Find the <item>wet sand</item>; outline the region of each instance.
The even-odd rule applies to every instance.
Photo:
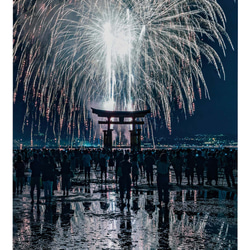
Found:
[[[64,197],[60,187],[60,181],[50,204],[45,202],[42,189],[41,194],[41,204],[31,204],[29,184],[25,186],[23,194],[13,196],[13,249],[144,249],[237,249],[237,189],[226,187],[226,180],[219,180],[219,186],[196,186],[187,186],[185,178],[182,187],[176,185],[173,173],[170,174],[169,201],[165,206],[158,207],[158,195],[155,176],[153,188],[148,186],[145,178],[139,177],[138,188],[132,186],[130,206],[121,207],[119,196],[119,187],[115,182],[113,171],[108,172],[107,182],[101,182],[100,171],[92,170],[90,183],[84,184],[84,175],[80,175],[74,178],[74,183],[68,196]]]

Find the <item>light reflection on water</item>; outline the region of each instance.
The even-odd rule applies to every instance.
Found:
[[[119,204],[119,195],[114,186],[91,183],[90,186],[75,187],[67,198],[62,198],[59,194],[51,204],[44,204],[31,206],[28,192],[23,194],[23,198],[14,198],[13,207],[14,224],[13,241],[14,249],[88,249],[164,249],[236,249],[237,243],[237,192],[212,188],[173,190],[169,192],[169,205],[158,209],[158,193],[155,189],[131,190],[130,208],[120,209]]]

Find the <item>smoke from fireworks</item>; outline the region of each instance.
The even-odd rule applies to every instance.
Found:
[[[26,114],[23,121],[30,119],[40,127],[41,119],[46,119],[48,124],[51,124],[55,135],[60,137],[63,127],[67,127],[68,133],[73,133],[76,129],[78,138],[81,132],[81,124],[90,116],[89,107],[94,104],[98,108],[117,110],[142,110],[150,107],[153,117],[160,116],[163,120],[171,133],[171,114],[174,102],[185,113],[194,114],[195,88],[199,94],[199,99],[203,96],[210,98],[202,70],[202,60],[213,64],[219,75],[225,77],[224,69],[219,56],[208,41],[218,43],[225,55],[226,45],[224,39],[233,47],[225,28],[226,19],[222,9],[216,0],[153,0],[149,1],[135,0],[72,0],[57,1],[53,0],[31,1],[15,0],[14,5],[14,13],[16,17],[14,25],[14,61],[18,66],[16,81],[14,88],[14,102],[18,92],[23,91],[23,99],[27,105]]]

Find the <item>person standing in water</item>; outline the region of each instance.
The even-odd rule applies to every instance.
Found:
[[[33,155],[34,159],[30,164],[30,168],[32,172],[31,177],[31,189],[30,193],[31,197],[31,202],[33,205],[34,201],[34,190],[36,186],[37,192],[37,203],[39,203],[40,195],[40,188],[41,178],[40,180],[41,172],[41,164],[39,160],[38,159],[38,155],[36,154]]]
[[[167,203],[169,195],[168,193],[169,183],[169,166],[170,164],[166,153],[162,153],[160,156],[159,162],[158,160],[156,164],[157,166],[157,184],[158,192],[159,203],[160,208],[163,200],[166,206],[167,204],[165,203]],[[163,197],[164,195],[164,199]]]
[[[120,191],[120,195],[122,206],[126,205],[125,204],[123,200],[124,198],[124,194],[126,190],[127,194],[126,192],[127,205],[129,206],[130,199],[131,183],[131,171],[132,165],[129,161],[129,156],[127,153],[124,157],[124,159],[120,164],[121,169],[122,173],[122,176],[120,176],[119,181]]]

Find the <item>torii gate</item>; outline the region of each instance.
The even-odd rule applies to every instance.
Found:
[[[110,111],[95,109],[96,108],[91,108],[93,113],[98,115],[98,117],[103,117],[107,118],[107,121],[98,121],[99,124],[107,124],[108,126],[107,130],[103,130],[104,134],[104,148],[108,150],[112,150],[112,130],[110,127],[111,124],[132,124],[132,130],[130,130],[131,141],[131,145],[130,146],[132,151],[140,151],[141,149],[141,129],[136,129],[136,125],[140,125],[144,124],[144,121],[137,121],[136,118],[143,118],[146,114],[150,113],[150,110],[136,111]],[[130,118],[133,120],[129,121],[124,121],[124,118]],[[118,120],[118,122],[116,118],[120,119]]]

